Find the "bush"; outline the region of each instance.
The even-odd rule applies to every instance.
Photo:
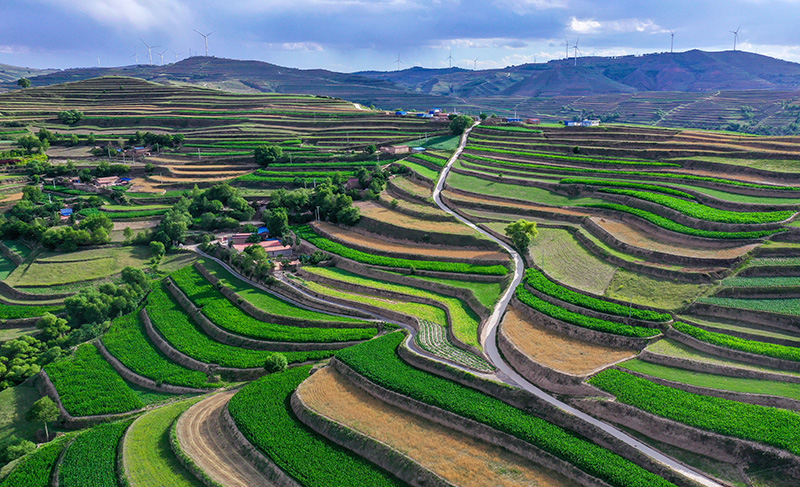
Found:
[[[69,125],[73,125],[80,121],[84,116],[83,112],[76,110],[66,110],[58,113],[58,119],[63,123]]]
[[[286,369],[288,365],[288,362],[286,356],[280,353],[274,353],[267,357],[264,364],[264,368],[267,372],[271,373],[280,372]]]

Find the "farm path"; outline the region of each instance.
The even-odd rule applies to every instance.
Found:
[[[228,487],[273,486],[271,482],[253,466],[247,458],[241,454],[233,441],[224,430],[222,423],[222,414],[228,403],[236,391],[226,391],[214,395],[197,403],[186,411],[178,420],[176,432],[183,450],[196,464],[204,472],[217,482]]]
[[[511,385],[517,386],[542,399],[565,412],[591,424],[641,452],[652,459],[677,473],[706,487],[723,487],[718,482],[667,456],[614,427],[595,418],[559,400],[540,389],[519,375],[503,358],[497,347],[497,329],[516,288],[522,280],[524,269],[524,262],[521,256],[506,243],[455,212],[442,202],[441,193],[444,188],[447,176],[452,166],[461,154],[466,144],[470,132],[478,122],[464,131],[459,146],[443,169],[433,193],[434,202],[444,211],[454,216],[460,221],[494,241],[511,255],[515,264],[513,279],[485,324],[480,340],[490,361],[498,370],[498,376]]]

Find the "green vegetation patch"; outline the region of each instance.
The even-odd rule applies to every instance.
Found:
[[[574,465],[578,468],[617,487],[660,487],[674,485],[612,452],[546,421],[473,389],[415,368],[402,361],[396,353],[397,348],[404,339],[404,333],[396,332],[380,338],[337,352],[337,358],[361,375],[381,386],[413,399],[447,410],[464,417],[480,422],[525,441]]]
[[[192,318],[187,315],[176,300],[162,287],[151,292],[148,304],[146,308],[155,328],[178,350],[202,362],[216,364],[224,367],[241,368],[254,368],[263,367],[267,358],[276,352],[246,349],[220,343],[212,339],[202,331]],[[322,359],[331,355],[332,351],[311,351],[307,352],[280,352],[291,363]]]
[[[633,272],[620,268],[614,275],[605,293],[606,296],[622,301],[628,301],[646,306],[671,310],[686,306],[704,292],[712,284],[698,284],[686,282],[681,282],[670,279],[659,278]]]
[[[55,314],[59,314],[64,310],[63,306],[48,306],[26,305],[12,305],[0,303],[0,319],[21,319],[26,318],[39,317],[48,312]]]
[[[667,230],[699,237],[721,239],[751,239],[760,238],[785,231],[785,229],[779,229],[752,231],[733,232],[715,231],[705,230],[693,228],[676,222],[668,218],[643,210],[619,204],[605,203],[601,204],[595,204],[583,205],[587,207],[601,208],[619,211],[634,215]]]
[[[151,379],[159,383],[198,388],[212,388],[221,385],[208,383],[206,374],[202,372],[188,369],[172,361],[158,351],[150,341],[146,334],[144,326],[137,311],[128,315],[115,319],[112,326],[103,337],[103,343],[111,354],[135,373]]]
[[[62,451],[65,445],[72,436],[63,436],[41,446],[36,450],[25,457],[21,461],[11,472],[2,483],[2,487],[50,487],[51,483],[51,474]]]
[[[713,297],[704,297],[697,300],[700,302],[727,307],[782,314],[796,316],[800,316],[800,299],[795,298],[787,299],[763,299],[733,298]]]
[[[589,383],[614,395],[618,401],[638,408],[650,413],[686,424],[701,429],[746,440],[754,441],[787,450],[794,454],[800,454],[800,416],[796,412],[775,408],[738,402],[726,399],[696,394],[669,387],[659,385],[616,369],[608,369],[590,379]]]
[[[308,377],[311,366],[304,366],[262,378],[246,386],[231,399],[228,409],[238,428],[247,439],[276,463],[279,467],[306,487],[321,487],[340,486],[364,487],[399,486],[404,484],[364,459],[315,433],[296,418],[289,408],[289,398],[298,385]]]
[[[762,355],[785,360],[796,361],[800,361],[800,348],[749,340],[722,333],[708,331],[682,322],[675,322],[673,325],[675,329],[701,341],[726,348],[739,351]]]
[[[131,389],[122,378],[104,359],[94,344],[86,344],[79,347],[71,357],[48,365],[44,368],[55,385],[65,409],[73,416],[83,416],[120,413],[136,410],[144,406],[143,402]]]
[[[350,248],[319,235],[308,225],[293,228],[294,233],[299,237],[308,241],[320,249],[361,263],[372,265],[397,268],[425,270],[468,274],[491,275],[497,275],[502,276],[508,274],[508,268],[502,265],[478,265],[474,264],[417,260],[389,257],[371,254]]]
[[[259,321],[244,312],[229,301],[192,267],[187,267],[171,275],[180,289],[185,293],[194,304],[201,308],[204,315],[217,325],[230,331],[255,338],[274,341],[289,342],[331,342],[371,339],[377,332],[377,328],[326,328],[304,327],[281,325]]]
[[[523,285],[519,285],[516,290],[516,295],[521,302],[542,313],[553,318],[578,326],[597,331],[632,337],[641,337],[646,338],[656,336],[661,332],[657,329],[633,326],[620,323],[582,315],[582,314],[569,311],[565,309],[542,300],[525,289]]]
[[[665,163],[643,160],[617,160],[593,158],[582,157],[545,153],[521,151],[501,149],[486,146],[472,145],[467,145],[464,149],[479,151],[539,158],[582,163],[587,164],[603,164],[626,165],[666,166],[669,167],[681,167],[680,164],[672,163]]]
[[[586,308],[605,313],[623,317],[630,317],[642,320],[658,322],[666,322],[672,319],[671,314],[627,306],[626,306],[579,293],[564,287],[549,279],[544,273],[536,268],[526,269],[525,282],[535,289],[543,293],[569,303]]]
[[[94,427],[78,436],[73,443],[69,445],[61,463],[59,471],[59,485],[65,487],[82,487],[87,485],[100,486],[113,486],[117,484],[117,447],[130,422],[130,421],[102,424]]]
[[[689,199],[697,199],[690,194],[668,187],[651,184],[622,181],[599,180],[572,178],[560,179],[559,184],[578,184],[594,186],[615,187],[633,188],[638,189],[663,193]]]

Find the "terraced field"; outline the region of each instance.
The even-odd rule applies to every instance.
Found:
[[[43,200],[75,205],[78,222],[96,213],[112,219],[111,244],[70,251],[45,250],[29,236],[6,235],[0,256],[3,388],[30,379],[0,393],[0,403],[14,410],[0,417],[0,450],[22,439],[43,439],[25,413],[44,393],[54,401],[62,417],[47,427],[65,433],[0,470],[0,485],[252,485],[347,486],[448,485],[668,487],[727,486],[788,487],[800,483],[800,442],[797,431],[800,406],[800,260],[800,177],[793,161],[799,154],[795,138],[737,137],[722,133],[614,125],[589,129],[500,125],[496,118],[475,126],[463,137],[447,135],[447,124],[370,110],[334,98],[278,94],[240,95],[119,78],[100,79],[0,95],[3,119],[26,129],[0,138],[46,129],[79,138],[77,147],[52,146],[51,163],[74,155],[79,167],[93,170],[100,162],[89,155],[89,133],[101,148],[142,133],[183,135],[131,163],[132,189],[99,194],[48,184]],[[169,225],[180,198],[215,181],[232,181],[255,211],[226,229],[199,228],[199,212]],[[293,255],[263,257],[258,249],[241,253],[207,242],[282,224],[280,207],[295,204],[305,210],[288,212],[284,240]],[[308,207],[349,203],[352,197],[360,219],[352,227],[314,217]],[[426,153],[380,159],[381,173],[368,146],[420,142],[432,138]],[[513,250],[506,226],[521,219],[537,223],[529,247]],[[263,168],[254,164],[252,151],[266,142],[281,148],[284,157]],[[116,287],[125,266],[142,269],[150,290]],[[71,311],[78,305],[107,311],[97,322],[80,322]],[[13,170],[0,186],[21,193],[28,176]],[[66,108],[84,111],[82,120],[67,127],[55,115]],[[151,239],[181,245],[161,257]],[[311,191],[328,178],[341,182],[328,193]],[[66,323],[51,318],[34,324],[47,311],[66,317]],[[229,213],[227,207],[209,203],[210,213]],[[433,189],[445,173],[444,192]]]

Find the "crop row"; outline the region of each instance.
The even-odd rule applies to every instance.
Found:
[[[175,349],[201,362],[234,368],[256,368],[264,366],[266,359],[275,353],[269,351],[245,349],[221,343],[212,339],[202,331],[192,318],[186,314],[177,301],[164,288],[153,290],[150,295],[147,310],[154,326]],[[286,357],[289,363],[294,363],[325,358],[332,354],[327,351],[313,351],[309,352],[282,352]]]
[[[0,303],[0,319],[21,319],[26,318],[39,317],[49,312],[50,313],[57,314],[63,311],[63,306],[15,305]]]
[[[441,158],[428,155],[428,154],[419,153],[413,155],[414,158],[429,162],[439,167],[444,167],[447,163],[447,159],[443,159]]]
[[[711,207],[692,201],[688,201],[670,196],[650,192],[606,187],[600,189],[601,192],[628,196],[647,201],[672,209],[691,217],[707,221],[740,224],[749,224],[770,223],[783,221],[793,216],[795,212],[790,210],[766,212],[748,212],[724,210]]]
[[[502,265],[479,265],[464,263],[458,263],[418,260],[389,257],[371,254],[350,248],[319,235],[308,225],[302,226],[293,228],[294,233],[299,237],[308,241],[321,250],[335,254],[364,264],[407,269],[414,269],[468,274],[491,275],[507,275],[508,269]]]
[[[734,287],[738,288],[753,287],[770,287],[774,288],[781,287],[800,287],[800,276],[776,276],[774,277],[733,277],[723,280],[722,284],[726,287]]]
[[[800,415],[788,410],[738,402],[727,399],[691,393],[675,388],[659,385],[652,382],[615,369],[608,369],[590,379],[589,383],[616,396],[617,401],[634,406],[650,413],[670,419],[701,429],[725,435],[766,444],[787,450],[795,454],[800,454]]]
[[[479,128],[483,129],[481,130],[486,129],[502,131],[513,132],[521,132],[541,134],[543,132],[540,130],[517,126],[489,126],[483,125]]]
[[[737,308],[789,315],[796,316],[800,316],[800,299],[771,298],[760,299],[748,298],[730,298],[711,296],[709,297],[702,297],[697,300],[700,302],[707,303],[725,307]]]
[[[597,186],[632,188],[669,194],[688,199],[696,199],[693,195],[668,187],[643,183],[607,180],[597,180],[573,178],[566,178],[559,181],[559,184],[577,184]]]
[[[128,315],[117,318],[102,339],[108,351],[128,368],[140,375],[151,379],[158,383],[162,383],[195,388],[212,388],[221,384],[210,384],[205,373],[188,369],[170,360],[155,349],[146,334],[138,311]]]
[[[95,214],[103,214],[114,220],[123,219],[146,218],[164,215],[170,208],[146,210],[122,211],[102,211],[96,208],[87,208],[79,211],[78,214],[82,216],[89,216]]]
[[[302,168],[311,166],[315,168],[324,168],[351,167],[374,166],[375,162],[369,160],[367,161],[347,161],[339,162],[317,163],[310,163],[306,162],[302,163],[278,163],[270,164],[269,168]]]
[[[405,336],[400,332],[395,332],[380,338],[337,352],[336,357],[361,375],[381,386],[408,397],[429,404],[482,423],[516,437],[573,464],[578,468],[617,487],[660,487],[674,485],[612,452],[546,421],[473,389],[415,368],[402,361],[396,353],[396,349]]]
[[[544,273],[537,269],[531,268],[526,270],[525,282],[536,290],[565,302],[600,312],[623,317],[629,317],[637,319],[658,322],[666,322],[671,320],[671,314],[627,306],[586,295],[566,288],[548,278]]]
[[[19,464],[14,468],[2,482],[3,487],[51,487],[51,474],[65,445],[72,436],[63,436],[41,446],[21,460]]]
[[[641,218],[667,230],[694,236],[707,238],[726,239],[750,239],[759,238],[786,231],[783,229],[731,232],[704,230],[693,228],[673,221],[668,218],[643,210],[619,204],[608,203],[594,204],[582,205],[586,207],[610,209],[631,214]]]
[[[202,309],[203,314],[217,325],[230,331],[255,338],[283,342],[331,342],[371,339],[377,332],[377,328],[340,328],[300,327],[268,323],[257,320],[234,305],[217,290],[200,274],[192,267],[187,267],[173,273],[172,277],[177,285],[189,298],[195,305]]]
[[[44,368],[55,385],[65,409],[73,416],[83,416],[103,414],[121,413],[138,409],[144,405],[140,398],[131,390],[122,378],[104,359],[94,344],[87,344],[78,348],[72,357],[49,364]]]
[[[642,160],[621,160],[603,159],[552,154],[548,153],[532,152],[501,149],[486,146],[472,145],[468,145],[464,149],[485,152],[515,155],[540,158],[545,159],[560,160],[591,164],[635,165],[654,166],[681,167],[680,164],[672,163],[666,163]]]
[[[675,329],[704,342],[734,350],[767,356],[780,359],[800,362],[800,348],[787,346],[744,339],[722,333],[708,331],[682,322],[677,322],[673,324]]]
[[[451,344],[447,337],[446,328],[437,323],[425,320],[420,320],[420,327],[419,332],[415,338],[421,348],[435,355],[483,372],[490,373],[494,371],[494,367],[483,359],[472,353],[458,348]]]
[[[553,318],[578,326],[598,331],[632,337],[652,337],[660,334],[659,330],[650,328],[633,326],[625,324],[582,315],[582,314],[569,311],[561,307],[552,304],[537,297],[521,285],[516,288],[516,296],[521,302],[542,313]]]
[[[87,485],[100,486],[112,486],[117,485],[117,447],[131,420],[121,422],[101,424],[79,435],[72,444],[70,444],[65,453],[59,469],[59,485],[65,487],[82,487]]]
[[[354,323],[364,324],[364,320],[348,317],[332,315],[299,307],[264,291],[234,276],[215,261],[202,258],[201,262],[204,268],[220,280],[221,284],[230,288],[245,300],[257,308],[276,315],[302,319],[310,324],[321,321],[328,322]]]
[[[378,487],[403,485],[388,474],[362,458],[320,436],[299,421],[289,409],[289,398],[298,385],[308,377],[311,366],[304,366],[262,378],[246,386],[231,399],[228,409],[238,428],[246,438],[275,462],[279,467],[306,487],[327,487],[331,486],[354,487],[374,486]]]
[[[787,191],[800,191],[800,187],[770,185],[723,179],[712,177],[664,172],[660,173],[656,172],[618,170],[605,169],[583,168],[526,163],[514,162],[507,161],[468,154],[462,154],[463,157],[477,161],[493,163],[511,167],[516,167],[528,169],[535,169],[550,170],[556,172],[567,172],[632,176],[664,178],[679,180],[700,181],[720,184],[758,189],[765,189]]]

